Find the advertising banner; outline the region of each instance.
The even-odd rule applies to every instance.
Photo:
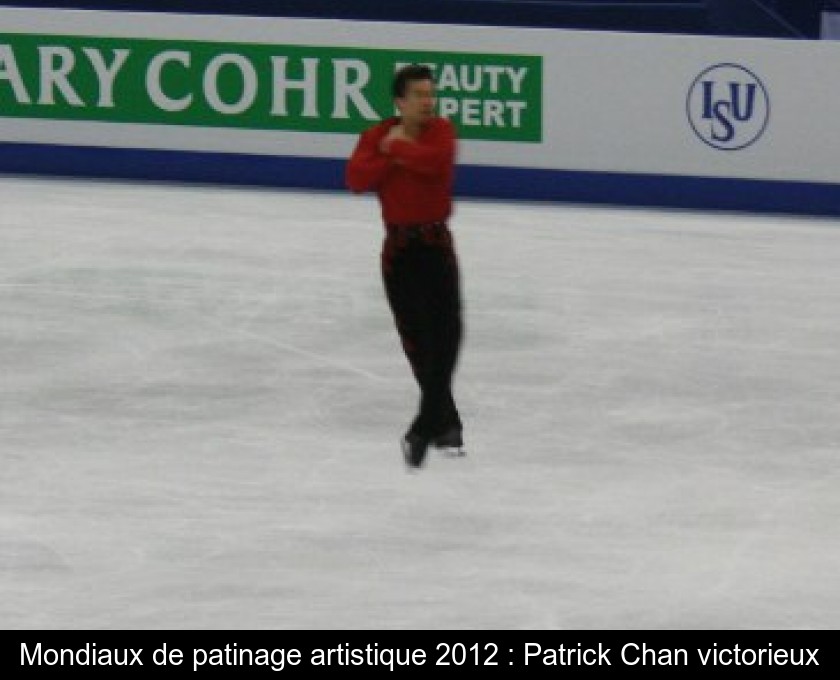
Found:
[[[533,56],[351,48],[343,47],[160,40],[84,36],[0,34],[0,112],[6,117],[269,130],[289,130],[324,133],[355,133],[395,112],[389,87],[395,70],[406,63],[427,63],[437,78],[440,112],[458,125],[462,138],[538,142],[541,137],[541,58]]]

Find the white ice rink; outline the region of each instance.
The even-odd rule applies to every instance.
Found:
[[[0,628],[672,629],[840,628],[840,221],[462,201],[452,222],[462,265],[466,334],[455,385],[469,456],[452,460],[433,452],[419,474],[406,472],[397,442],[413,413],[418,395],[387,310],[379,273],[381,225],[371,196],[0,177]]]

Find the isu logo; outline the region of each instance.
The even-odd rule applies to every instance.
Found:
[[[702,141],[715,148],[725,150],[743,149],[755,143],[763,134],[769,121],[770,103],[766,88],[756,75],[742,66],[727,63],[713,66],[701,73],[691,85],[687,99],[687,114],[693,130]]]

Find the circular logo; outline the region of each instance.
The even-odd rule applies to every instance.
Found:
[[[687,110],[688,118],[695,133],[703,142],[715,148],[729,151],[743,149],[755,143],[763,134],[769,121],[770,111],[770,100],[766,89],[761,81],[753,72],[737,64],[723,63],[704,70],[693,82],[687,95]]]

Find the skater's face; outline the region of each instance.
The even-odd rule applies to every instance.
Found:
[[[434,81],[422,79],[409,81],[406,86],[405,95],[396,99],[397,106],[404,121],[410,124],[423,124],[434,116],[436,102]]]

